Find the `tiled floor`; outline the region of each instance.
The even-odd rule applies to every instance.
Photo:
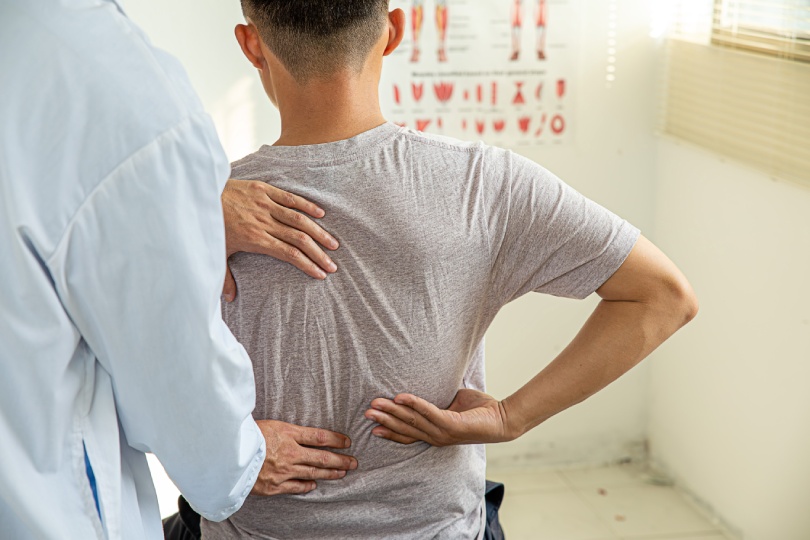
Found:
[[[599,468],[551,470],[521,470],[488,469],[487,478],[505,483],[506,493],[500,516],[507,540],[731,540],[672,488],[652,484],[638,466],[628,465]],[[176,512],[177,491],[156,460],[149,456],[163,517]]]
[[[560,470],[499,470],[490,468],[487,477],[506,484],[506,495],[500,514],[507,540],[731,540],[672,488],[653,485],[638,467],[629,465],[600,468]]]

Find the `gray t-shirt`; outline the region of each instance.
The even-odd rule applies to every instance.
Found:
[[[475,539],[481,534],[485,465],[484,447],[475,445],[436,448],[423,443],[404,446],[370,435],[374,424],[363,416],[373,399],[409,391],[445,409],[461,387],[483,389],[483,337],[500,307],[530,291],[575,298],[588,297],[618,269],[639,237],[639,230],[573,190],[539,165],[506,150],[414,132],[388,123],[346,141],[302,147],[265,147],[233,165],[233,178],[263,180],[316,202],[328,212],[321,224],[341,241],[341,248],[332,255],[340,271],[324,281],[313,280],[291,266],[268,257],[238,253],[230,264],[240,292],[235,303],[223,307],[224,318],[253,360],[257,391],[255,417],[344,432],[354,443],[348,452],[359,459],[359,468],[340,481],[320,481],[316,490],[304,496],[249,497],[242,509],[224,523],[203,523],[205,538],[319,539],[368,538],[403,539]]]

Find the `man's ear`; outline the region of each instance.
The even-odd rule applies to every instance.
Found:
[[[249,20],[247,25],[239,24],[235,27],[235,36],[244,54],[253,66],[260,70],[265,67],[265,59],[261,49],[261,43],[257,28]]]
[[[406,23],[406,16],[403,10],[398,8],[389,13],[388,18],[388,42],[383,54],[385,56],[390,55],[401,43],[405,35]]]

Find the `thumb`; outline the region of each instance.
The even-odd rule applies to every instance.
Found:
[[[223,296],[227,303],[233,302],[236,296],[237,291],[236,284],[229,267],[226,262],[226,272],[223,290]]]
[[[479,391],[468,389],[459,390],[450,406],[448,408],[449,411],[458,412],[462,412],[482,405],[489,396]]]

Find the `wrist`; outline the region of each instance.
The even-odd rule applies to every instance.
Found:
[[[504,428],[504,432],[505,442],[514,440],[522,436],[526,432],[525,425],[518,420],[517,416],[518,416],[511,402],[506,397],[506,399],[499,401],[499,408]]]

